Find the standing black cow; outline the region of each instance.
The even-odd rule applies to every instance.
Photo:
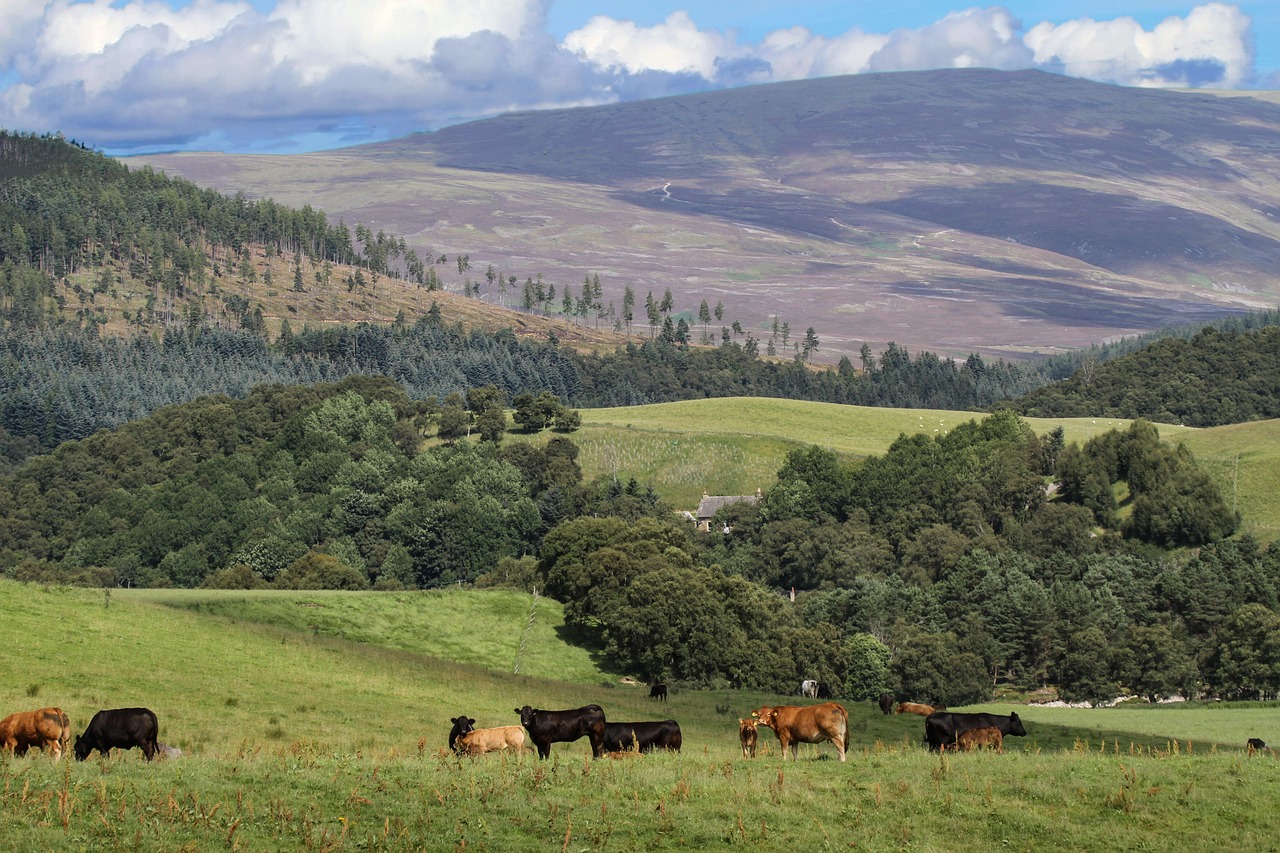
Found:
[[[656,748],[680,751],[682,744],[682,734],[678,723],[672,719],[666,721],[606,723],[603,736],[604,750],[608,752],[619,752],[628,751],[649,752]]]
[[[930,750],[940,751],[949,746],[954,747],[958,735],[962,732],[977,728],[998,728],[1004,736],[1025,736],[1026,732],[1017,713],[1012,713],[1008,716],[986,713],[963,713],[942,711],[931,714],[925,719],[925,738]]]
[[[460,715],[459,717],[451,718],[452,727],[448,737],[448,745],[450,750],[457,751],[456,741],[461,735],[474,730],[473,728],[475,720],[464,715]]]
[[[667,701],[667,685],[664,683],[653,683],[650,689],[649,698],[663,701]]]
[[[515,709],[538,751],[539,757],[544,759],[550,756],[550,745],[554,742],[573,742],[587,735],[591,744],[593,756],[598,758],[604,754],[603,739],[605,724],[605,714],[600,706],[592,704],[577,709],[556,711],[534,709],[528,705]]]
[[[829,700],[833,698],[832,692],[828,683],[819,681],[817,683],[816,694],[816,698]]]
[[[892,694],[884,693],[880,695],[878,702],[880,709],[884,715],[892,715],[896,703],[896,699]]]
[[[152,760],[157,751],[158,722],[155,714],[147,708],[126,708],[98,711],[91,720],[83,735],[77,737],[74,745],[75,757],[83,762],[95,748],[104,756],[108,755],[111,748],[129,749],[138,746],[148,761]]]

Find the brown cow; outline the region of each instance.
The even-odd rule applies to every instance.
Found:
[[[939,710],[939,709],[929,705],[904,701],[899,703],[896,709],[895,714],[907,713],[916,714],[927,717]]]
[[[797,758],[798,743],[818,743],[829,740],[836,747],[840,760],[845,761],[848,742],[848,715],[846,709],[838,703],[829,702],[811,706],[764,706],[751,714],[760,724],[767,726],[774,731],[780,742],[784,761],[789,747],[793,760]]]
[[[746,719],[740,718],[740,739],[744,757],[755,757],[757,738],[758,734],[757,727],[757,720],[753,718]]]
[[[1001,753],[1003,736],[999,728],[994,727],[972,728],[961,732],[957,736],[957,745],[960,750],[967,751],[972,751],[980,748],[993,749]]]
[[[504,726],[492,728],[475,729],[459,736],[456,743],[457,752],[473,755],[480,755],[490,752],[512,750],[517,753],[523,752],[525,745],[525,732],[521,726]]]
[[[61,758],[71,734],[67,715],[59,707],[49,707],[33,711],[12,714],[0,721],[0,747],[14,752],[16,756],[23,756],[31,746],[53,754],[56,761]]]

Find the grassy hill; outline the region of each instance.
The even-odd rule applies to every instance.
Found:
[[[977,851],[1013,838],[1020,850],[1060,849],[1064,822],[1081,848],[1142,846],[1168,834],[1193,851],[1214,844],[1263,849],[1280,829],[1274,802],[1275,762],[1269,755],[1246,760],[1238,744],[1261,721],[1253,710],[1187,708],[1155,712],[1133,730],[1059,723],[1093,713],[1020,709],[1031,736],[1009,742],[1009,753],[936,757],[919,748],[919,717],[884,717],[868,703],[849,703],[853,754],[847,764],[834,763],[830,746],[806,747],[796,764],[779,764],[776,745],[765,732],[763,755],[749,762],[738,753],[735,718],[758,704],[785,698],[756,694],[675,692],[660,710],[639,690],[545,680],[251,622],[237,615],[215,616],[131,591],[115,591],[108,605],[101,591],[33,587],[0,580],[1,635],[9,652],[0,666],[0,710],[61,705],[78,733],[97,708],[145,704],[159,715],[161,740],[184,749],[184,757],[148,765],[134,751],[81,763],[0,754],[0,829],[7,850],[342,849],[572,849],[841,846]],[[591,763],[584,742],[553,747],[553,760],[455,759],[443,753],[450,717],[464,711],[488,725],[514,723],[513,706],[564,707],[598,701],[614,719],[677,718],[686,736],[682,754]],[[344,609],[352,635],[391,635],[373,623],[397,611],[392,595],[348,594],[344,598],[378,603]],[[421,645],[456,648],[449,638],[477,633],[463,618],[420,633]],[[1210,718],[1223,746],[1171,741]],[[430,606],[466,615],[476,608],[449,593],[430,600]],[[310,593],[299,593],[292,606],[313,601]],[[1115,713],[1119,726],[1140,715]]]
[[[582,428],[572,438],[581,448],[580,462],[587,478],[613,474],[653,483],[659,494],[679,509],[693,509],[704,491],[713,494],[750,494],[770,486],[789,450],[815,444],[852,458],[884,453],[898,435],[944,431],[983,414],[951,411],[876,408],[761,398],[727,398],[633,407],[582,410]],[[1243,530],[1266,542],[1280,537],[1280,420],[1201,429],[1159,424],[1164,439],[1185,443],[1210,471],[1244,517]],[[1030,419],[1026,420],[1041,436],[1062,425],[1067,442],[1081,443],[1108,430],[1127,427],[1130,421],[1098,418]]]
[[[677,312],[723,301],[727,318],[765,338],[775,315],[798,331],[812,325],[822,341],[817,359],[854,358],[864,340],[877,352],[891,339],[913,351],[1016,356],[1049,352],[1276,302],[1275,264],[1279,257],[1280,106],[1265,100],[1116,87],[1046,73],[965,69],[824,78],[589,108],[518,113],[361,148],[294,156],[198,154],[149,155],[139,160],[203,184],[321,210],[402,235],[418,252],[468,253],[473,264],[576,287],[586,273],[600,273],[607,301],[619,302],[625,284],[639,295],[673,289]]]
[[[656,491],[680,508],[693,508],[704,490],[711,494],[750,494],[769,487],[789,450],[815,444],[850,457],[882,454],[902,434],[945,432],[960,423],[983,417],[981,413],[851,406],[767,398],[724,398],[642,406],[582,410],[582,428],[573,438],[582,449],[581,461],[586,477],[615,473],[655,484]],[[1060,423],[1066,428],[1068,441],[1082,441],[1128,422],[1096,419],[1028,420],[1038,432],[1048,432]]]

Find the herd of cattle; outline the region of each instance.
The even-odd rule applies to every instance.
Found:
[[[601,706],[593,704],[574,709],[551,711],[525,706],[515,709],[521,724],[475,729],[475,719],[462,715],[453,718],[447,746],[457,754],[474,755],[503,751],[524,752],[527,733],[541,760],[550,757],[551,744],[588,738],[594,757],[642,754],[657,749],[681,751],[682,733],[676,720],[608,722]],[[769,728],[778,739],[783,759],[797,759],[798,744],[831,742],[843,763],[848,747],[848,712],[841,704],[830,702],[806,706],[763,706],[738,722],[743,757],[755,757],[759,725]],[[887,694],[880,697],[879,706],[883,714],[906,713],[924,715],[926,745],[931,751],[987,749],[1002,750],[1003,737],[1027,735],[1018,714],[958,713],[919,703],[899,702]],[[96,749],[105,757],[112,748],[139,748],[149,762],[157,755],[177,757],[181,752],[158,741],[158,720],[149,708],[99,710],[73,744],[76,758],[83,761]],[[67,715],[57,706],[12,714],[0,721],[0,748],[22,757],[32,746],[61,759],[72,733]],[[666,701],[666,685],[654,685],[649,696]],[[1253,737],[1248,744],[1248,753],[1267,749],[1264,742]]]
[[[505,751],[523,752],[527,734],[541,759],[549,758],[552,743],[577,741],[584,737],[588,738],[593,756],[639,754],[658,749],[680,751],[682,744],[682,733],[676,720],[609,722],[601,706],[593,704],[574,709],[558,710],[537,709],[526,705],[513,711],[520,719],[521,726],[512,725],[475,729],[476,720],[464,714],[450,719],[449,749],[459,754],[474,755]],[[778,740],[783,758],[798,759],[798,744],[831,742],[842,762],[846,760],[849,734],[847,709],[836,702],[828,702],[806,706],[763,706],[738,722],[743,757],[755,757],[759,725],[769,728]],[[1005,735],[1025,736],[1025,730],[1017,714],[955,713],[916,703],[900,703],[895,707],[891,695],[880,699],[883,712],[913,713],[925,715],[925,740],[931,750],[991,748],[1001,750]],[[665,685],[655,685],[649,696],[666,700]]]

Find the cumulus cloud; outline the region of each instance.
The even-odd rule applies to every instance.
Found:
[[[712,31],[699,30],[687,13],[680,11],[672,14],[663,22],[652,27],[643,28],[630,21],[620,21],[604,16],[595,16],[582,28],[569,34],[564,45],[597,66],[635,73],[646,71],[696,74],[707,80],[715,79],[717,61],[731,60],[741,53],[730,36]]]
[[[1254,66],[1249,19],[1238,8],[1213,1],[1146,31],[1132,19],[1037,24],[1028,30],[1003,7],[969,8],[917,29],[872,34],[856,27],[836,36],[817,35],[800,26],[778,30],[753,43],[742,42],[736,32],[700,28],[689,14],[677,11],[653,27],[597,15],[558,44],[545,27],[550,0],[384,0],[279,0],[271,7],[239,0],[0,0],[0,126],[37,131],[57,130],[108,150],[210,146],[239,150],[370,141],[509,110],[590,104],[752,83],[866,72],[946,67],[1047,68],[1085,77],[1137,85],[1244,85]]]
[[[1040,23],[1029,30],[1024,41],[1034,52],[1034,63],[1073,75],[1128,85],[1149,86],[1211,85],[1231,89],[1250,82],[1254,60],[1250,18],[1237,7],[1215,2],[1194,8],[1185,18],[1169,17],[1148,32],[1130,17],[1101,22],[1086,18],[1060,24]]]
[[[1032,60],[1032,53],[1023,42],[1020,33],[1022,25],[1003,8],[994,7],[986,9],[971,9],[950,14],[937,23],[915,30],[900,30],[890,34],[890,39],[870,58],[869,69],[877,71],[912,70],[931,68],[954,68],[985,67],[1005,69],[1028,67]]]

